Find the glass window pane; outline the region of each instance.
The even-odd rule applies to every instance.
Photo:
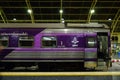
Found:
[[[96,46],[95,45],[96,42],[94,37],[88,37],[87,41],[88,39],[87,43],[88,45],[86,46],[91,48]]]
[[[48,36],[50,37],[44,36],[46,37],[42,37],[42,47],[56,47],[56,37],[52,37]]]
[[[0,36],[0,46],[8,47],[8,43],[9,39],[8,36]]]
[[[22,36],[20,37],[19,38],[19,46],[22,47],[33,47],[34,40],[32,36]]]

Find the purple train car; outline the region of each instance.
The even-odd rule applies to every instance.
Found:
[[[78,63],[82,62],[84,64],[78,66],[83,66],[84,68],[93,69],[101,69],[103,70],[109,67],[110,67],[111,60],[110,49],[110,30],[103,24],[77,24],[68,23],[67,25],[56,23],[38,23],[34,24],[26,23],[19,24],[17,23],[8,23],[6,24],[0,24],[0,64],[6,66],[7,68],[14,65],[14,66],[18,64],[17,63],[21,64],[23,63],[27,64],[32,63],[32,64],[50,63],[65,63],[67,66],[67,63],[72,63],[73,66],[75,64],[73,63]]]

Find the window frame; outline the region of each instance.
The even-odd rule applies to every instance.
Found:
[[[0,46],[7,47],[9,47],[9,36],[4,35],[0,35],[0,36],[4,36],[7,37],[7,40],[3,40],[6,41],[7,41],[7,45],[5,46],[1,44],[1,41],[4,41],[1,39],[0,40]]]
[[[34,36],[30,36],[26,35],[28,36],[24,35],[26,36],[19,36],[18,42],[18,46],[24,48],[32,48],[34,46]],[[33,39],[30,41],[33,41],[32,44],[32,46],[21,46],[20,43],[21,40],[19,39],[22,37],[31,37]],[[22,39],[25,41],[27,41],[27,38],[26,40]],[[29,40],[29,39],[28,38],[28,40]]]
[[[89,48],[95,48],[97,44],[97,40],[95,36],[88,36],[86,40],[87,40],[86,43],[86,47]],[[89,42],[88,44],[89,40],[89,38],[93,38],[94,40],[94,46],[89,46]]]
[[[57,37],[55,36],[42,36],[41,41],[41,47],[44,48],[57,48]],[[56,39],[52,41],[56,41],[55,45],[56,43],[55,47],[51,46],[43,46],[43,37],[54,37]],[[47,41],[51,41],[49,40],[44,40]]]

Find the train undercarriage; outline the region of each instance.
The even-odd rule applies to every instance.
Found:
[[[0,70],[3,71],[40,71],[38,72],[45,71],[77,71],[75,72],[80,71],[93,71],[98,70],[105,71],[107,70],[110,65],[111,67],[111,62],[107,62],[107,65],[106,62],[104,62],[100,61],[102,62],[97,63],[97,67],[93,67],[85,68],[85,63],[83,62],[4,62],[0,63]],[[90,65],[91,67],[91,64]]]

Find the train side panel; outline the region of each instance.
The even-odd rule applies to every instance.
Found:
[[[94,30],[88,29],[90,30],[84,29],[53,29],[35,28],[31,28],[19,29],[13,28],[9,29],[5,28],[7,29],[0,29],[0,41],[1,45],[0,54],[0,62],[84,62],[84,65],[82,65],[86,68],[91,68],[104,67],[108,67],[108,64],[107,64],[110,60],[110,56],[109,51],[110,47],[109,34],[109,30],[104,30],[102,29],[98,30]]]
[[[84,49],[85,43],[83,43],[84,39],[84,37],[83,33],[52,33],[54,32],[48,33],[44,33],[46,32],[41,33],[40,31],[44,30],[42,29],[10,29],[10,30],[5,32],[3,28],[3,31],[1,31],[1,35],[3,36],[7,36],[9,40],[8,39],[9,44],[7,45],[5,49],[1,50],[1,61],[4,62],[75,62],[75,61],[79,62],[84,61]],[[34,30],[35,32],[31,31]]]

